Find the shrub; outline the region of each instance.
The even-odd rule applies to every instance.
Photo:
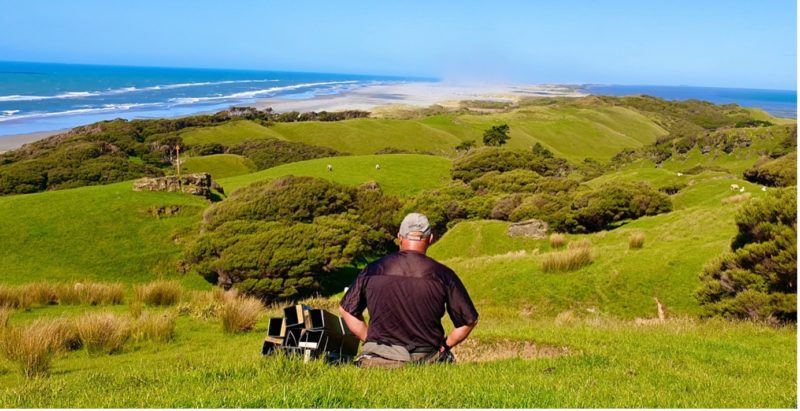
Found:
[[[744,171],[744,178],[748,181],[755,183],[773,187],[784,187],[797,185],[797,167],[796,152],[792,152],[777,159],[757,164],[750,168]]]
[[[591,263],[593,259],[590,247],[586,246],[576,247],[571,246],[575,243],[570,243],[567,250],[547,253],[542,256],[542,260],[541,267],[544,272],[559,272],[572,271],[578,269]]]
[[[796,221],[797,215],[797,201],[795,188],[785,188],[771,191],[768,195],[746,203],[739,211],[736,217],[738,233],[731,245],[731,249],[707,264],[700,276],[702,284],[696,295],[705,311],[704,315],[772,321],[796,321],[797,265]]]
[[[264,306],[258,299],[250,297],[237,297],[228,299],[222,305],[219,314],[223,330],[229,333],[234,333],[245,332],[251,330],[264,312]]]
[[[245,156],[252,160],[256,165],[259,170],[274,167],[278,165],[319,158],[346,155],[330,148],[314,146],[299,142],[274,139],[260,139],[245,141],[229,149],[229,153],[237,154]]]
[[[114,353],[119,352],[131,336],[132,328],[130,321],[110,313],[96,313],[77,318],[75,324],[82,346],[86,348],[89,352],[95,352]]]
[[[628,183],[614,183],[605,185],[576,199],[571,205],[571,221],[567,225],[571,232],[594,232],[610,228],[615,223],[628,219],[634,219],[648,215],[654,215],[671,211],[672,206],[670,198],[665,194],[654,190],[645,183],[634,184]]]
[[[176,281],[159,280],[148,284],[140,285],[135,288],[136,299],[148,305],[167,306],[177,304],[179,301],[183,291],[181,285]]]
[[[564,234],[558,233],[554,233],[549,236],[549,241],[550,247],[555,249],[560,248],[565,246],[566,242],[566,238]]]
[[[490,213],[490,218],[500,220],[508,220],[511,214],[522,202],[523,196],[516,194],[510,194],[498,200],[494,205]]]
[[[483,190],[507,193],[536,192],[538,187],[537,183],[541,177],[535,172],[524,169],[516,169],[511,171],[505,172],[492,171],[470,181],[470,187],[475,191]]]
[[[639,249],[643,247],[645,242],[646,237],[644,233],[640,232],[635,232],[630,235],[629,240],[629,249]]]
[[[542,176],[564,176],[571,170],[571,166],[564,160],[559,158],[538,156],[532,152],[528,152],[494,147],[483,147],[468,152],[454,161],[451,171],[452,178],[468,182],[492,171],[505,172],[519,169],[533,171]]]
[[[185,258],[194,270],[210,282],[256,295],[266,301],[292,298],[319,290],[322,278],[328,273],[359,258],[387,250],[395,236],[397,213],[401,203],[393,197],[385,195],[378,189],[348,187],[318,178],[288,176],[266,183],[257,183],[237,191],[228,199],[211,207],[206,214],[202,234],[186,249]]]

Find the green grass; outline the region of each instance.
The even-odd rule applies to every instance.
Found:
[[[527,359],[512,359],[447,366],[410,367],[398,370],[361,370],[351,366],[332,366],[314,361],[305,365],[300,358],[260,357],[259,350],[266,324],[263,320],[254,332],[237,335],[224,335],[219,324],[180,316],[173,343],[144,342],[128,345],[120,355],[90,355],[83,351],[72,352],[55,360],[51,377],[26,381],[9,362],[0,359],[0,407],[192,407],[335,408],[339,407],[422,408],[499,407],[533,408],[646,407],[757,407],[794,408],[796,404],[796,327],[774,329],[753,324],[681,319],[648,326],[600,317],[565,321],[507,312],[499,315],[486,314],[471,338],[477,342],[527,341],[538,346],[566,349],[568,355]],[[28,313],[16,313],[13,322],[26,322],[54,309],[46,308]]]
[[[742,181],[740,172],[755,161],[758,150],[768,149],[774,142],[757,140],[750,148],[717,157],[690,151],[686,159],[671,158],[659,168],[643,160],[588,182],[591,186],[622,181],[648,181],[656,187],[683,182],[687,187],[673,196],[674,212],[632,221],[614,230],[587,235],[567,235],[567,241],[590,240],[594,262],[572,272],[543,273],[540,256],[550,250],[549,241],[507,237],[508,222],[474,221],[457,224],[431,248],[430,254],[457,271],[481,312],[481,320],[470,340],[481,346],[497,344],[494,361],[390,370],[366,370],[279,357],[261,358],[259,352],[267,321],[264,317],[253,332],[231,335],[223,333],[221,323],[180,316],[173,343],[134,342],[117,355],[91,355],[81,350],[57,357],[50,377],[26,380],[12,363],[0,357],[0,407],[403,407],[587,407],[758,407],[797,408],[796,326],[777,328],[759,324],[697,319],[701,308],[693,297],[703,265],[729,247],[736,230],[734,216],[741,203],[723,204],[734,182],[756,197],[763,195],[758,186]],[[131,302],[133,285],[161,277],[180,280],[185,288],[200,289],[209,287],[198,275],[178,276],[175,265],[184,244],[196,231],[208,201],[178,193],[136,193],[125,183],[0,198],[0,284],[21,284],[36,281],[120,281],[127,284]],[[461,140],[479,139],[484,128],[504,121],[512,125],[511,147],[525,148],[538,140],[557,154],[572,158],[611,156],[620,147],[646,144],[664,132],[647,119],[628,109],[595,107],[554,109],[542,106],[493,115],[450,114],[409,121],[364,119],[330,123],[291,123],[268,128],[247,121],[184,133],[190,141],[235,143],[250,138],[279,137],[326,145],[354,153],[370,153],[383,146],[446,152]],[[402,154],[340,157],[304,161],[244,175],[248,163],[233,155],[187,158],[184,171],[210,171],[229,193],[253,182],[289,174],[316,176],[352,186],[375,179],[386,192],[406,196],[447,184],[451,162],[445,157]],[[48,306],[13,312],[11,325],[90,312],[129,313],[129,305],[103,307]],[[509,341],[535,344],[543,355],[526,358],[502,348]],[[655,296],[664,305],[669,319],[662,323],[640,323],[636,318],[656,318]],[[155,218],[147,209],[171,205],[182,207],[177,216]],[[699,164],[728,169],[680,176],[676,173]],[[648,238],[643,249],[629,250],[629,236],[636,231]]]
[[[219,143],[228,146],[232,146],[247,140],[265,138],[282,138],[279,134],[275,133],[271,128],[264,127],[257,123],[247,120],[239,120],[212,127],[193,128],[182,131],[180,135],[185,143],[190,144],[198,144]]]
[[[217,142],[226,145],[233,145],[249,139],[278,138],[333,148],[342,152],[360,155],[372,154],[384,148],[391,147],[440,155],[453,155],[455,146],[466,140],[474,140],[481,146],[483,131],[494,125],[507,122],[511,130],[508,147],[527,150],[538,141],[559,156],[577,161],[587,157],[607,159],[624,148],[634,148],[651,143],[667,133],[650,119],[635,111],[621,107],[558,107],[536,106],[499,113],[483,115],[471,114],[446,114],[409,120],[367,118],[332,122],[317,122],[277,123],[267,128],[251,121],[242,120],[214,127],[193,129],[180,133],[186,143],[193,144]]]
[[[193,196],[175,193],[132,192],[131,181],[103,186],[95,186],[25,195],[0,197],[0,220],[4,226],[0,233],[0,283],[16,284],[42,280],[95,280],[131,282],[145,281],[175,272],[175,262],[182,247],[181,239],[195,228],[208,201]],[[175,204],[182,209],[176,216],[157,218],[148,213],[148,208]],[[186,281],[196,283],[194,275]]]
[[[257,181],[276,178],[284,175],[311,176],[323,178],[346,185],[359,185],[369,181],[377,181],[386,193],[408,195],[442,186],[449,181],[449,170],[452,162],[444,157],[409,154],[393,154],[391,155],[373,155],[336,157],[310,160],[287,164],[250,174],[223,179],[219,182],[228,193]],[[333,165],[333,172],[327,169],[328,164]],[[376,164],[380,164],[380,171],[375,168]]]
[[[188,173],[201,172],[211,173],[213,180],[240,175],[252,173],[257,169],[256,165],[246,157],[232,154],[217,154],[208,156],[196,157],[189,157],[183,160],[182,165],[182,172]]]

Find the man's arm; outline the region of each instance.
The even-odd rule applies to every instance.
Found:
[[[477,320],[472,323],[459,327],[452,330],[445,340],[446,347],[442,346],[439,351],[442,352],[454,347],[465,340],[476,326],[478,321]]]
[[[367,326],[365,322],[351,314],[347,311],[341,306],[339,306],[339,311],[341,316],[349,330],[358,338],[363,342],[366,342],[367,334]],[[467,331],[467,335],[470,333]],[[465,334],[464,338],[467,336]]]

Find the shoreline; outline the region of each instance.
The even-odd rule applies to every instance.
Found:
[[[459,102],[465,100],[516,101],[524,97],[582,97],[588,95],[577,91],[582,85],[502,84],[466,84],[431,82],[406,82],[390,84],[370,84],[337,94],[317,96],[305,99],[280,98],[264,99],[244,104],[232,104],[228,106],[251,106],[261,109],[272,107],[275,112],[297,111],[304,112],[310,111],[375,110],[375,114],[399,107],[426,107],[437,104],[447,107],[458,107]],[[20,148],[22,145],[44,139],[51,136],[69,131],[70,129],[55,130],[0,136],[0,153]],[[160,118],[175,118],[214,113],[223,109],[211,111],[200,111],[189,115],[167,116]]]

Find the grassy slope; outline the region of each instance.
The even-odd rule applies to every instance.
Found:
[[[182,161],[182,171],[187,173],[198,172],[206,172],[211,174],[213,179],[217,179],[252,173],[256,170],[256,166],[252,161],[245,157],[233,154],[217,154],[208,156],[196,157],[189,157]]]
[[[246,140],[264,138],[280,138],[282,137],[271,129],[254,122],[246,120],[239,120],[213,127],[193,128],[182,131],[180,135],[185,143],[190,144],[196,144],[219,143],[229,146],[234,145]]]
[[[149,280],[175,271],[174,264],[181,245],[172,240],[173,235],[179,241],[182,233],[196,225],[207,202],[197,197],[174,193],[132,192],[130,182],[16,196],[0,197],[0,220],[4,226],[0,233],[0,283],[21,283],[39,280],[93,280],[135,282]],[[147,212],[148,208],[175,204],[182,209],[177,216],[158,219]],[[186,280],[194,284],[196,279],[192,276]]]
[[[181,133],[185,142],[194,144],[216,142],[228,145],[255,138],[280,138],[333,148],[340,151],[355,154],[371,154],[388,146],[410,151],[422,151],[438,154],[452,154],[456,145],[465,140],[474,140],[482,145],[482,132],[494,124],[508,123],[512,132],[508,147],[527,149],[538,141],[556,154],[575,161],[588,157],[606,159],[627,147],[635,148],[652,142],[666,132],[649,119],[635,111],[620,107],[563,107],[557,108],[542,106],[524,108],[505,113],[485,115],[469,114],[446,114],[411,120],[381,119],[358,119],[334,122],[277,123],[267,128],[249,121],[239,121],[216,127],[189,130]]]
[[[367,407],[400,408],[509,407],[529,408],[538,407],[756,407],[795,408],[796,404],[796,327],[777,329],[752,324],[711,321],[679,320],[649,326],[598,317],[588,320],[552,320],[517,314],[499,317],[486,314],[471,338],[479,342],[530,341],[541,347],[565,347],[569,352],[567,356],[504,360],[449,366],[412,367],[398,370],[363,370],[279,357],[260,358],[259,349],[266,325],[263,320],[254,332],[233,336],[222,334],[219,324],[180,317],[175,341],[167,344],[139,343],[127,347],[123,353],[109,356],[73,352],[57,360],[50,378],[27,381],[11,365],[0,358],[0,407],[225,407],[300,408]],[[13,315],[15,323],[55,314],[56,306]]]
[[[369,181],[377,181],[386,193],[410,195],[423,190],[435,188],[447,183],[451,161],[443,157],[407,154],[394,154],[390,155],[375,155],[336,157],[310,160],[287,164],[250,174],[220,180],[219,182],[228,193],[257,181],[291,174],[324,178],[343,184],[359,185]],[[333,172],[327,169],[328,164],[333,165]],[[380,164],[380,171],[375,168],[376,164]]]
[[[693,177],[695,183],[673,197],[676,212],[639,219],[615,230],[586,235],[568,235],[568,241],[586,237],[592,242],[595,263],[576,271],[567,273],[543,273],[540,267],[541,253],[550,251],[547,240],[533,240],[507,237],[504,232],[509,223],[497,222],[471,222],[458,225],[431,248],[431,255],[444,261],[459,273],[477,300],[503,304],[551,316],[570,310],[582,313],[593,311],[624,318],[649,317],[655,315],[655,296],[674,314],[697,315],[700,309],[692,294],[700,284],[698,276],[706,262],[728,248],[735,231],[734,216],[737,204],[722,204],[722,199],[734,195],[729,188],[732,182],[744,186],[755,196],[764,195],[756,186],[737,179],[720,178],[712,172]],[[646,236],[645,248],[638,250],[628,250],[628,238],[632,232],[643,232]],[[620,173],[617,179],[662,179],[664,172],[672,179],[673,174],[653,169],[651,175]]]
[[[170,344],[138,343],[116,356],[98,356],[76,351],[56,360],[52,377],[26,382],[8,361],[0,358],[0,406],[17,407],[475,407],[796,407],[796,327],[773,328],[751,324],[677,319],[658,325],[641,326],[628,319],[655,316],[654,296],[662,300],[671,316],[695,315],[699,309],[692,296],[701,266],[728,246],[735,231],[733,217],[737,204],[722,205],[721,199],[733,195],[728,186],[735,181],[758,197],[757,187],[720,171],[678,177],[671,166],[658,169],[641,162],[597,179],[590,184],[623,180],[649,181],[657,185],[686,179],[694,183],[673,197],[676,212],[640,219],[613,231],[584,236],[592,242],[596,261],[586,268],[570,273],[541,273],[535,248],[547,252],[547,242],[504,237],[507,222],[465,222],[453,228],[430,252],[458,271],[477,304],[483,319],[471,338],[477,342],[526,341],[545,347],[566,347],[570,354],[559,358],[511,359],[477,364],[392,370],[363,370],[275,358],[261,359],[258,353],[266,324],[262,321],[256,331],[232,337],[221,333],[218,324],[180,317],[176,340]],[[172,270],[179,247],[171,238],[194,229],[206,201],[181,194],[131,192],[129,183],[0,198],[0,220],[6,224],[0,234],[0,283],[21,283],[42,279],[96,279],[138,282]],[[449,159],[414,155],[386,155],[312,160],[225,179],[221,182],[228,192],[256,180],[287,174],[316,175],[349,184],[375,179],[389,192],[405,194],[440,185],[448,177]],[[63,307],[53,306],[13,314],[12,323],[109,308]],[[144,212],[149,206],[182,205],[185,211],[177,217],[157,219]],[[631,231],[642,231],[648,236],[643,250],[629,251],[626,242]],[[202,286],[202,280],[184,278],[192,286]],[[109,309],[124,312],[125,306]]]

